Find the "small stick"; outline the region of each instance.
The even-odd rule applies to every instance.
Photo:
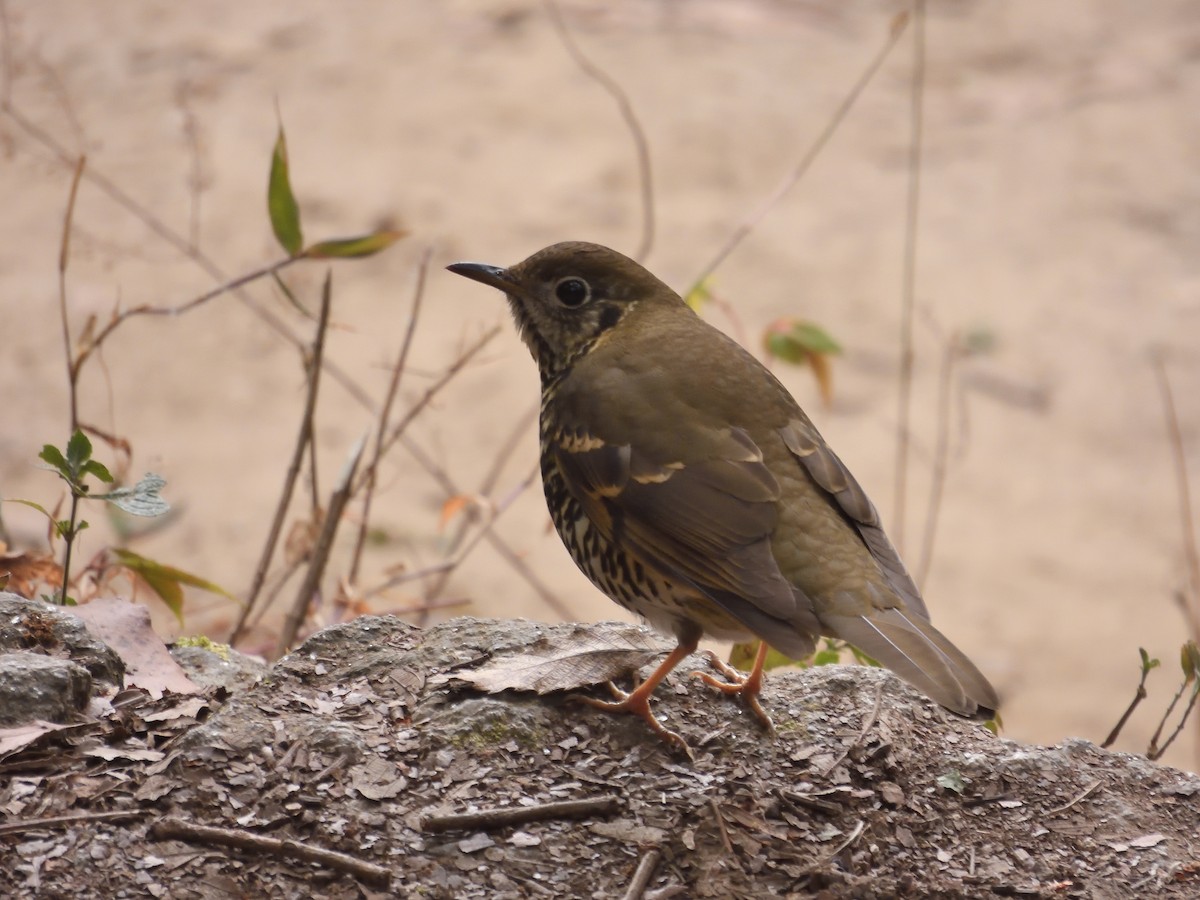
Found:
[[[895,464],[895,494],[891,533],[896,549],[903,554],[905,533],[908,462],[914,360],[913,317],[915,298],[923,136],[923,104],[925,80],[925,0],[915,0],[913,35],[913,69],[911,87],[911,134],[909,148],[902,296],[901,300],[900,357],[897,421],[897,440]]]
[[[430,832],[476,829],[489,830],[536,821],[565,818],[581,818],[593,815],[605,815],[616,811],[620,805],[620,798],[614,795],[546,803],[535,805],[485,809],[474,812],[425,816],[421,822],[422,830]]]
[[[102,821],[117,821],[141,818],[149,815],[150,810],[134,809],[47,817],[0,824],[0,835],[18,833],[43,828],[68,827],[75,824]]]
[[[1115,742],[1126,723],[1142,700],[1146,699],[1147,695],[1145,685],[1150,668],[1143,664],[1139,683],[1133,699],[1119,720],[1101,745],[1101,748],[1107,748]]]
[[[1090,784],[1079,794],[1075,798],[1064,804],[1048,811],[1045,815],[1053,815],[1065,811],[1083,800],[1092,794],[1102,783],[1102,779],[1097,779]]]
[[[1158,353],[1151,359],[1159,383],[1175,474],[1180,510],[1183,552],[1187,565],[1190,601],[1181,604],[1192,632],[1193,639],[1200,643],[1200,550],[1198,546],[1190,500],[1190,488],[1183,439],[1172,391],[1162,354]]]
[[[718,802],[715,798],[710,798],[709,805],[712,811],[724,846],[727,852],[733,854],[734,850],[728,831],[723,819]]]
[[[661,852],[657,849],[651,849],[643,855],[621,900],[641,900],[648,885],[654,874],[661,859]]]
[[[313,344],[309,372],[309,385],[299,431],[285,478],[282,492],[244,605],[229,639],[231,645],[241,634],[254,607],[265,580],[284,522],[308,444],[312,440],[313,426],[325,342],[331,305],[331,275],[327,273],[323,288],[321,309]]]
[[[361,860],[340,852],[312,846],[299,841],[270,838],[245,831],[188,823],[176,818],[166,818],[154,824],[149,833],[151,838],[157,840],[180,840],[192,843],[219,845],[250,851],[257,854],[281,856],[313,863],[347,873],[370,885],[387,888],[391,880],[390,869]]]
[[[844,752],[822,773],[822,777],[828,777],[849,755],[855,747],[859,746],[876,722],[881,709],[883,686],[881,682],[878,686],[874,705],[859,734],[851,744],[847,746]]]
[[[880,68],[908,24],[908,15],[902,13],[894,19],[887,40],[843,99],[822,131],[806,151],[794,168],[783,180],[772,194],[755,210],[744,218],[734,229],[725,243],[694,279],[691,287],[682,294],[687,297],[709,278],[716,269],[803,177],[829,141]]]
[[[587,57],[576,44],[568,29],[561,11],[555,0],[545,0],[553,24],[567,52],[584,73],[598,83],[615,101],[634,141],[637,157],[642,206],[642,236],[634,256],[637,261],[644,261],[652,246],[655,232],[655,218],[651,163],[648,141],[627,94],[615,80]]]
[[[295,600],[281,631],[276,648],[276,658],[285,654],[295,639],[313,596],[318,590],[344,509],[350,497],[354,475],[364,452],[367,438],[365,434],[353,448],[334,492],[331,497],[322,528],[313,548],[311,560]]]
[[[413,298],[408,321],[397,359],[393,367],[382,407],[378,416],[378,425],[372,458],[364,473],[363,484],[363,502],[360,525],[349,571],[348,582],[353,585],[358,582],[361,559],[368,532],[373,495],[382,454],[383,441],[388,429],[388,422],[404,371],[420,314],[429,262],[432,252],[432,247],[427,246],[423,252],[418,265]]]

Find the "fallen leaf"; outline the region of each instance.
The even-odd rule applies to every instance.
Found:
[[[152,629],[148,610],[143,606],[118,597],[101,597],[89,603],[75,607],[70,611],[85,622],[93,636],[107,644],[120,656],[126,667],[125,686],[137,685],[145,690],[155,699],[160,699],[166,691],[189,694],[201,692],[201,688],[193,683],[170,655],[163,642]]]
[[[669,645],[659,641],[640,628],[613,623],[602,623],[598,625],[580,626],[565,640],[554,644],[543,638],[524,648],[518,654],[495,657],[474,670],[459,670],[449,674],[430,676],[429,683],[443,683],[450,680],[463,681],[489,693],[510,690],[534,691],[540,694],[575,689],[609,681],[638,669],[669,649]]]

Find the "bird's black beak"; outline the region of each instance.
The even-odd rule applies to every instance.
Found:
[[[447,270],[465,277],[494,287],[506,293],[512,293],[517,284],[509,274],[507,269],[486,264],[470,262],[461,262],[448,265]]]

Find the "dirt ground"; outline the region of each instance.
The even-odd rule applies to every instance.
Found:
[[[1200,478],[1200,179],[1200,21],[1190,0],[1132,4],[1109,0],[930,4],[917,294],[913,462],[902,543],[915,566],[923,541],[943,345],[956,332],[991,348],[963,362],[953,405],[950,464],[926,594],[936,623],[975,659],[1002,692],[1008,738],[1052,744],[1072,735],[1102,740],[1134,692],[1139,645],[1166,662],[1118,748],[1141,751],[1176,683],[1174,658],[1188,632],[1172,597],[1185,583],[1177,489],[1150,352],[1165,352],[1193,478]],[[447,497],[477,491],[505,439],[536,399],[536,376],[498,298],[439,269],[457,258],[508,264],[557,239],[592,239],[632,253],[641,227],[634,149],[611,98],[570,59],[540,3],[503,0],[265,4],[8,0],[5,10],[4,96],[28,123],[51,137],[234,276],[279,258],[262,202],[278,108],[287,129],[294,182],[311,239],[398,224],[412,236],[378,259],[334,265],[335,321],[329,356],[378,402],[408,319],[417,261],[427,246],[434,254],[401,407],[417,399],[464,345],[497,323],[505,330],[423,413],[409,436],[443,473],[440,481],[402,450],[389,457],[375,509],[368,582],[396,564],[418,569],[443,560],[453,528],[438,530]],[[681,290],[700,272],[741,216],[758,205],[796,163],[881,45],[900,3],[649,1],[563,3],[578,44],[626,89],[651,143],[658,223],[648,266]],[[891,522],[912,41],[904,38],[806,178],[718,270],[713,287],[737,312],[709,317],[755,345],[768,322],[789,314],[817,321],[845,345],[828,410],[805,371],[779,371]],[[132,442],[132,473],[160,472],[179,514],[135,549],[245,593],[266,533],[299,420],[304,381],[296,352],[239,301],[226,297],[182,318],[131,321],[85,373],[81,417]],[[66,396],[56,266],[71,169],[14,116],[0,112],[0,385],[0,495],[54,503],[56,485],[34,462],[42,443],[66,441]],[[213,278],[87,180],[79,196],[66,293],[74,323],[123,305],[180,303],[212,287]],[[578,620],[622,615],[578,574],[552,534],[537,490],[526,491],[501,517],[495,532]],[[451,613],[559,618],[494,546],[485,542],[455,570],[441,597],[471,601]],[[330,380],[317,418],[323,494],[373,416]],[[196,593],[185,629],[221,635],[233,614],[227,601]],[[529,427],[491,495],[499,503],[526,475],[536,452]],[[256,299],[302,335],[311,328],[265,281],[251,288]],[[33,512],[5,504],[4,520],[16,537],[34,542],[45,529]],[[324,266],[289,269],[288,284],[313,309]],[[391,590],[376,609],[418,605],[428,581]],[[1196,770],[1198,743],[1189,735],[1166,760]],[[108,539],[96,512],[84,557]]]

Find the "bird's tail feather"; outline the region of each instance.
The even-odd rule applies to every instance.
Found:
[[[943,635],[926,620],[905,615],[901,609],[878,609],[866,616],[832,616],[824,619],[824,623],[838,637],[849,642],[949,709],[962,715],[990,717],[998,707],[998,698],[994,689],[973,663]]]

